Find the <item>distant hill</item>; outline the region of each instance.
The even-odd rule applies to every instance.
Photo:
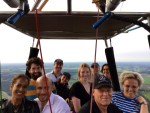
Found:
[[[121,72],[126,70],[131,71],[135,71],[141,73],[143,77],[145,80],[144,84],[147,84],[143,86],[146,87],[147,90],[150,90],[150,62],[116,62],[117,70],[119,76]],[[10,82],[12,78],[15,74],[21,73],[25,73],[26,67],[25,63],[19,63],[13,64],[14,63],[10,64],[1,64],[1,76],[2,90],[8,93],[8,95],[10,95],[10,91],[9,88]],[[72,85],[77,79],[78,68],[81,63],[84,63],[82,62],[66,62],[66,63],[64,62],[63,70],[61,71],[65,72],[65,71],[70,73],[71,75],[70,85]],[[45,63],[44,65],[46,73],[51,72],[53,68],[53,63]],[[100,65],[101,66],[106,62],[98,62]],[[93,63],[91,62],[85,62],[88,63],[90,65]]]

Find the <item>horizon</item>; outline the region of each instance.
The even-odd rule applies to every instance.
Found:
[[[115,63],[150,63],[150,61],[146,62],[148,61],[119,61]],[[17,63],[13,62],[9,62],[11,63],[1,63],[1,65],[4,64],[26,64],[26,62],[15,62]],[[64,62],[64,64],[67,63],[94,63],[91,61],[85,62],[79,61],[77,62]],[[54,64],[54,62],[44,62],[44,64]],[[106,63],[108,62],[102,61],[97,61],[97,63]]]

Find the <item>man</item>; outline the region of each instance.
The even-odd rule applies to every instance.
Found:
[[[100,73],[100,67],[98,63],[92,63],[91,66],[92,75],[94,75],[94,77],[99,76],[100,76],[99,71]]]
[[[63,60],[59,59],[56,59],[54,62],[54,66],[52,71],[51,72],[46,74],[46,76],[52,80],[52,82],[57,82],[61,76],[62,74],[61,70],[62,71],[63,64]]]
[[[36,100],[38,104],[41,111],[41,113],[70,113],[70,109],[66,101],[61,97],[52,93],[52,88],[51,90],[52,82],[49,78],[46,77],[46,76],[43,76],[39,77],[36,81],[36,93],[38,98],[35,99],[35,102]]]
[[[27,70],[29,74],[28,76],[30,77],[30,83],[28,87],[28,89],[26,95],[27,99],[32,100],[34,100],[36,97],[36,93],[35,88],[36,82],[35,84],[36,79],[42,75],[42,68],[43,64],[41,59],[37,57],[32,57],[34,58],[31,58],[27,61],[26,66],[27,66]]]
[[[107,78],[101,77],[103,78],[96,77],[95,79],[93,93],[92,92],[93,98],[92,103],[92,107],[91,109],[90,106],[90,102],[87,103],[82,106],[78,113],[90,113],[90,111],[92,108],[92,113],[121,113],[123,112],[119,110],[115,105],[111,103],[113,90],[112,91],[112,86],[111,81]]]
[[[54,62],[54,66],[52,71],[46,74],[47,77],[51,79],[53,83],[52,87],[53,91],[53,93],[57,94],[57,89],[56,91],[55,83],[58,82],[58,81],[62,75],[62,71],[61,73],[63,65],[63,60],[59,59],[56,59]]]

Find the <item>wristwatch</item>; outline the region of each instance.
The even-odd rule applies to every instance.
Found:
[[[144,101],[140,103],[140,105],[145,104],[143,105],[148,105],[148,102]]]

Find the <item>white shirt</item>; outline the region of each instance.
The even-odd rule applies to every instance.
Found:
[[[70,113],[70,108],[66,101],[61,97],[52,93],[51,92],[50,100],[52,111],[52,113]],[[42,113],[51,113],[50,110],[50,108],[49,101],[48,101],[41,112]],[[41,111],[41,103],[39,99],[37,98],[34,100],[37,101],[38,104]]]
[[[56,79],[56,76],[55,76],[53,71],[46,74],[46,76],[54,82],[56,82],[60,79],[61,75],[61,73]]]

